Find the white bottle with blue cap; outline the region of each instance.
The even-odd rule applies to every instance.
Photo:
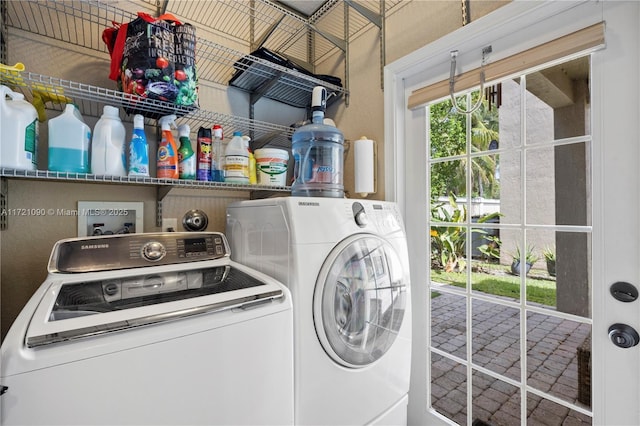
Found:
[[[119,117],[119,108],[108,105],[104,105],[103,112],[101,117],[95,125],[91,145],[91,173],[99,175],[127,176],[126,159],[126,152],[125,129]]]

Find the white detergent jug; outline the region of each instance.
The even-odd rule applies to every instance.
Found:
[[[36,109],[29,103],[24,100],[24,95],[11,91],[7,86],[0,86],[0,167],[25,170],[37,170],[37,151],[39,132]]]
[[[241,132],[236,131],[228,145],[225,152],[224,169],[224,181],[230,183],[249,184],[249,161],[248,140],[243,138]]]
[[[103,109],[103,114],[95,125],[91,145],[91,173],[99,175],[127,176],[126,159],[126,152],[125,129],[120,119],[118,108],[106,104]]]

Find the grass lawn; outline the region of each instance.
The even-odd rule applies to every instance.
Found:
[[[497,267],[494,265],[484,270],[492,272],[471,272],[472,290],[495,295],[508,297],[518,300],[520,293],[520,277],[507,273],[507,267]],[[526,278],[527,292],[527,301],[554,307],[556,306],[556,282],[547,278],[542,277],[538,277],[532,273]],[[453,285],[458,287],[465,288],[466,284],[467,272],[446,272],[439,270],[431,270],[431,277],[434,282]]]

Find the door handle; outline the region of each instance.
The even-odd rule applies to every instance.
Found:
[[[640,341],[640,337],[637,332],[634,328],[625,324],[617,323],[609,326],[609,337],[614,344],[615,345],[621,348],[630,348],[637,345]]]
[[[4,394],[8,389],[8,387],[6,386],[0,385],[0,396]]]

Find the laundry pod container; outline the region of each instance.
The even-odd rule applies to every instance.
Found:
[[[326,106],[326,91],[324,87],[319,86],[314,88],[312,100],[312,123],[299,127],[292,136],[292,151],[294,159],[294,179],[291,192],[293,196],[323,197],[344,198],[343,171],[344,137],[341,131],[335,127],[324,122],[324,110]]]
[[[262,148],[260,149],[256,149],[254,154],[256,161],[257,183],[260,185],[264,185],[285,186],[287,174],[289,156],[288,151],[283,149],[271,148]]]

